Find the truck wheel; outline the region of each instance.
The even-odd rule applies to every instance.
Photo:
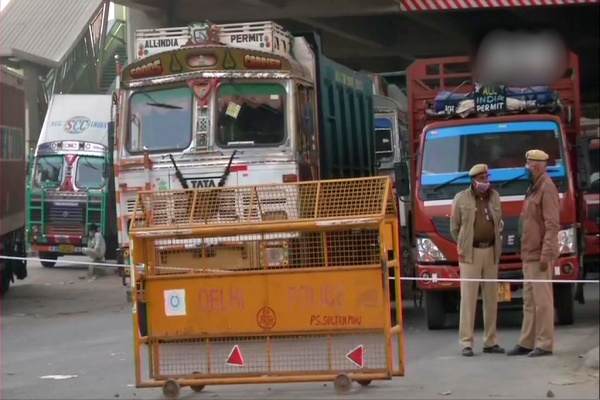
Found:
[[[444,292],[429,291],[425,291],[425,306],[427,325],[429,330],[435,330],[444,329],[446,320],[446,315],[444,307]]]
[[[554,285],[553,289],[554,293],[554,303],[557,313],[557,323],[560,325],[572,325],[574,322],[574,303],[573,284],[559,284]]]
[[[54,253],[39,253],[39,258],[43,260],[48,260],[46,261],[41,261],[41,264],[43,267],[50,268],[54,267],[56,264],[56,260],[58,259],[58,255]],[[55,261],[50,261],[50,260],[54,260]]]
[[[0,297],[2,297],[9,291],[11,280],[11,275],[10,270],[11,269],[7,268],[2,271],[2,273],[0,278],[1,280],[1,286]]]

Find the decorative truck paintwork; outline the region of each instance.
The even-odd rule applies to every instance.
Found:
[[[31,166],[27,189],[28,219],[28,239],[31,249],[38,252],[44,266],[52,267],[60,255],[81,254],[82,248],[88,245],[88,226],[93,223],[99,226],[107,242],[107,258],[113,258],[116,245],[116,232],[114,210],[114,202],[109,200],[114,194],[111,171],[112,161],[111,143],[113,126],[111,114],[112,108],[112,95],[56,95],[51,99],[35,152],[31,157]]]
[[[265,22],[215,25],[206,22],[178,28],[140,30],[136,32],[137,57],[135,62],[123,68],[118,96],[118,116],[115,155],[115,176],[118,206],[120,263],[130,264],[128,232],[137,191],[222,186],[233,186],[374,175],[376,171],[374,132],[373,87],[369,77],[331,61],[322,55],[319,37],[312,33],[293,37],[275,23]],[[291,201],[285,197],[266,200],[274,204]],[[244,213],[244,204],[236,204],[236,213]],[[130,268],[122,268],[124,286]]]

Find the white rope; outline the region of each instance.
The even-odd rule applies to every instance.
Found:
[[[419,277],[401,277],[400,280],[405,281],[421,281],[429,283],[446,282],[485,282],[508,283],[523,283],[527,282],[548,283],[584,283],[599,284],[600,280],[568,280],[558,279],[554,280],[522,279],[505,279],[467,278],[448,278],[438,277],[437,274],[432,274],[432,276],[427,278]],[[60,263],[79,265],[90,265],[106,267],[115,267],[130,268],[130,265],[110,263],[66,260],[61,259]],[[228,270],[208,269],[193,269],[182,267],[159,266],[158,268],[164,270],[172,270],[187,271],[192,270],[195,272],[227,273],[234,273],[235,271]],[[0,259],[42,262],[40,261],[59,262],[55,259],[46,259],[31,257],[1,256],[0,254]],[[395,277],[389,277],[390,280],[395,280]]]

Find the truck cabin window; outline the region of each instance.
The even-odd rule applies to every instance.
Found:
[[[129,131],[127,141],[127,148],[130,153],[142,153],[146,147],[149,152],[173,152],[182,151],[189,147],[192,141],[193,111],[193,93],[189,88],[185,87],[135,92],[130,99],[130,116]]]
[[[394,151],[392,140],[392,123],[388,120],[375,120],[375,146],[377,162],[378,161],[393,159]]]
[[[64,161],[63,156],[41,156],[37,158],[34,174],[34,183],[36,187],[41,188],[47,187],[54,188],[59,186],[63,180],[63,171]]]
[[[490,169],[519,168],[525,168],[525,154],[528,149],[543,149],[549,156],[548,167],[564,165],[561,155],[561,149],[559,141],[554,131],[530,131],[516,132],[512,131],[501,133],[477,133],[436,138],[432,136],[428,137],[425,143],[422,168],[422,175],[468,172],[473,165],[481,163],[487,164]]]
[[[104,157],[81,156],[78,160],[77,163],[75,175],[75,187],[82,189],[101,189],[104,185],[104,178],[103,174],[104,162]]]
[[[590,171],[590,186],[587,192],[590,193],[600,193],[600,139],[593,139],[590,143],[589,154],[589,158],[591,170]]]
[[[219,86],[217,96],[217,119],[216,144],[222,147],[235,146],[271,146],[278,145],[284,142],[286,138],[285,119],[285,88],[279,84],[257,83],[250,84],[223,84]]]

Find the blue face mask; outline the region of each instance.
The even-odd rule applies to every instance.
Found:
[[[528,166],[525,166],[525,171],[526,175],[530,180],[533,179],[533,174],[531,170]]]

